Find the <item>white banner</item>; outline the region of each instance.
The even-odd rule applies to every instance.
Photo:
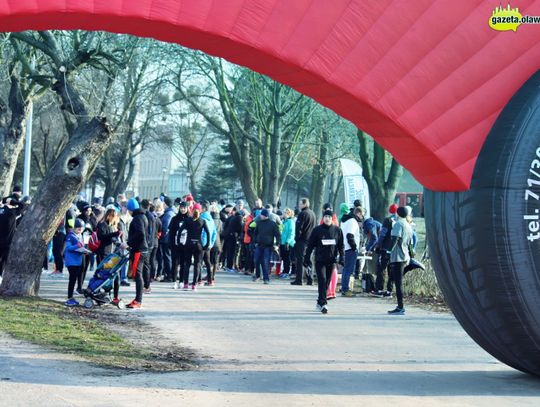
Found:
[[[361,203],[366,212],[365,217],[370,218],[370,205],[369,190],[366,182],[364,178],[362,169],[358,163],[348,159],[341,159],[341,160],[345,197],[345,201],[351,209],[355,200],[358,199]]]

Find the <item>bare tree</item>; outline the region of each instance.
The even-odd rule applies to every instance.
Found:
[[[172,130],[173,128],[172,152],[174,156],[182,165],[190,175],[190,192],[195,196],[199,194],[198,182],[201,175],[201,165],[204,159],[208,159],[211,154],[211,149],[215,144],[216,140],[216,136],[207,125],[201,125],[200,120],[204,121],[204,118],[200,118],[198,114],[188,113],[183,114],[179,114],[173,118]]]
[[[34,295],[38,293],[41,270],[42,257],[45,253],[46,244],[52,237],[57,224],[63,217],[73,198],[85,183],[94,165],[111,141],[112,135],[110,128],[105,119],[91,114],[88,103],[82,98],[76,84],[77,72],[88,65],[101,70],[106,64],[118,64],[122,59],[123,50],[117,50],[113,47],[108,47],[107,38],[103,33],[53,32],[44,31],[35,33],[12,33],[13,38],[38,50],[47,57],[50,74],[44,81],[48,81],[51,89],[57,94],[63,110],[67,110],[72,118],[72,126],[68,126],[69,130],[69,140],[57,159],[45,176],[39,187],[31,207],[24,217],[15,234],[0,291],[1,295]],[[38,74],[29,66],[32,75]]]
[[[371,209],[372,216],[377,219],[383,219],[386,215],[386,209],[393,201],[399,181],[403,172],[402,166],[381,147],[364,132],[358,129],[357,132],[357,137],[359,141],[359,154],[361,161],[364,175],[370,191]]]

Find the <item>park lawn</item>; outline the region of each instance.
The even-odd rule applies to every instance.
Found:
[[[112,331],[100,325],[98,321],[89,319],[60,303],[35,297],[25,298],[0,298],[0,330],[18,339],[34,343],[59,352],[72,354],[77,357],[104,367],[115,368],[139,369],[152,366],[152,353],[148,350],[136,348],[125,339]]]

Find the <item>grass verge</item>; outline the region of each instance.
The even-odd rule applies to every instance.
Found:
[[[157,372],[192,369],[194,365],[191,360],[193,353],[181,349],[171,352],[171,347],[164,353],[137,340],[136,345],[122,333],[135,332],[141,334],[141,322],[127,320],[117,313],[100,310],[89,311],[81,308],[67,308],[60,303],[35,297],[25,298],[0,298],[0,330],[5,332],[18,339],[30,342],[62,353],[73,354],[75,358],[91,362],[102,367],[127,369],[133,371],[153,371]],[[118,324],[119,330],[109,329]]]

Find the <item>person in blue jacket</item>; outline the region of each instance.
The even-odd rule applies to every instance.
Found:
[[[207,245],[208,237],[205,230],[203,230],[201,238],[201,242],[203,247],[207,246],[208,247],[206,250],[204,250],[202,259],[207,270],[207,274],[205,278],[207,280],[205,283],[206,286],[213,286],[215,277],[210,259],[210,253],[216,241],[217,235],[216,226],[212,216],[209,212],[209,208],[210,204],[208,201],[204,201],[201,205],[202,209],[201,218],[205,220],[209,231],[209,236],[210,234],[208,245]]]
[[[382,224],[378,221],[373,218],[365,219],[362,225],[364,235],[366,236],[367,241],[365,244],[366,252],[372,252],[374,249],[378,241],[378,237],[382,229]]]
[[[69,276],[67,300],[65,303],[66,306],[76,306],[80,304],[73,297],[75,285],[82,271],[84,253],[81,250],[84,246],[82,233],[85,227],[85,224],[80,218],[75,219],[74,228],[70,230],[66,238],[66,243],[64,255],[65,265],[68,268]]]
[[[283,213],[283,229],[281,234],[280,251],[280,255],[283,262],[283,269],[281,273],[280,278],[286,278],[290,276],[291,272],[291,260],[295,243],[295,226],[294,212],[290,208],[286,208]]]

